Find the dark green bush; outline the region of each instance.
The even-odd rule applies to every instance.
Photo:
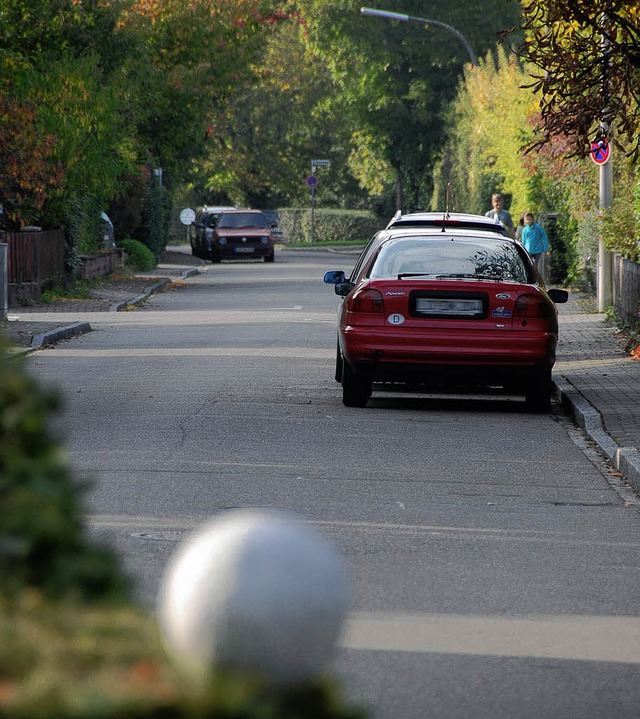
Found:
[[[51,438],[48,425],[50,416],[59,406],[59,396],[42,389],[23,367],[22,360],[9,354],[4,338],[0,337],[0,590],[5,597],[16,596],[27,589],[34,589],[48,597],[57,598],[73,596],[89,599],[125,596],[126,583],[115,555],[104,549],[92,546],[85,540],[77,485],[73,481],[57,445]]]
[[[118,243],[120,247],[124,248],[126,252],[126,265],[134,270],[143,272],[152,270],[156,266],[157,262],[154,254],[146,245],[136,240],[128,239]]]
[[[364,210],[352,210],[324,209],[314,209],[314,223],[313,242],[331,242],[335,243],[356,241],[367,242],[373,234],[382,228],[384,224],[372,211]],[[280,222],[284,235],[285,243],[311,243],[311,209],[286,208],[279,210]]]
[[[158,263],[168,243],[171,214],[171,196],[167,189],[160,185],[154,174],[151,172],[145,186],[145,193],[143,199],[141,225],[135,232],[135,237],[150,249]]]

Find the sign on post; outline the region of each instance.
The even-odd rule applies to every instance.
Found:
[[[590,155],[593,162],[597,165],[604,165],[609,160],[611,151],[610,145],[606,137],[601,137],[591,143]]]
[[[180,213],[180,220],[183,225],[189,225],[195,220],[196,214],[193,209],[189,208],[184,208]]]

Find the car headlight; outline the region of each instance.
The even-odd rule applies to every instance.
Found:
[[[269,237],[265,236],[264,235],[261,239],[262,244],[268,244],[269,240]]]
[[[219,238],[219,244],[222,245],[226,245],[227,241],[227,239],[226,237],[223,237]]]

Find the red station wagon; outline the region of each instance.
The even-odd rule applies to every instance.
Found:
[[[423,392],[456,389],[460,387],[489,387],[523,394],[531,411],[548,411],[552,392],[551,371],[554,363],[558,332],[557,312],[553,302],[567,302],[568,292],[556,289],[547,290],[529,255],[519,243],[496,232],[465,228],[457,223],[446,226],[443,222],[440,227],[400,226],[385,229],[374,236],[357,261],[348,280],[342,271],[327,272],[324,278],[343,299],[340,311],[335,378],[342,383],[344,405],[351,407],[366,407],[375,383],[401,383],[407,388]]]

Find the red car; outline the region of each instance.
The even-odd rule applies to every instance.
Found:
[[[214,263],[219,263],[222,259],[255,258],[263,258],[265,262],[274,262],[275,254],[272,230],[262,212],[258,210],[224,210],[217,213],[209,213],[202,226],[202,232],[198,233],[192,247],[193,254],[204,259],[209,259]]]
[[[568,301],[566,290],[547,289],[523,245],[497,233],[444,225],[440,227],[398,227],[386,229],[376,234],[362,253],[348,279],[342,271],[326,272],[323,282],[335,285],[335,292],[343,298],[340,313],[335,378],[342,383],[344,405],[364,408],[371,396],[374,383],[400,383],[418,391],[452,390],[461,387],[489,387],[524,394],[528,407],[534,411],[548,411],[552,392],[551,371],[554,363],[558,331],[556,304]]]

